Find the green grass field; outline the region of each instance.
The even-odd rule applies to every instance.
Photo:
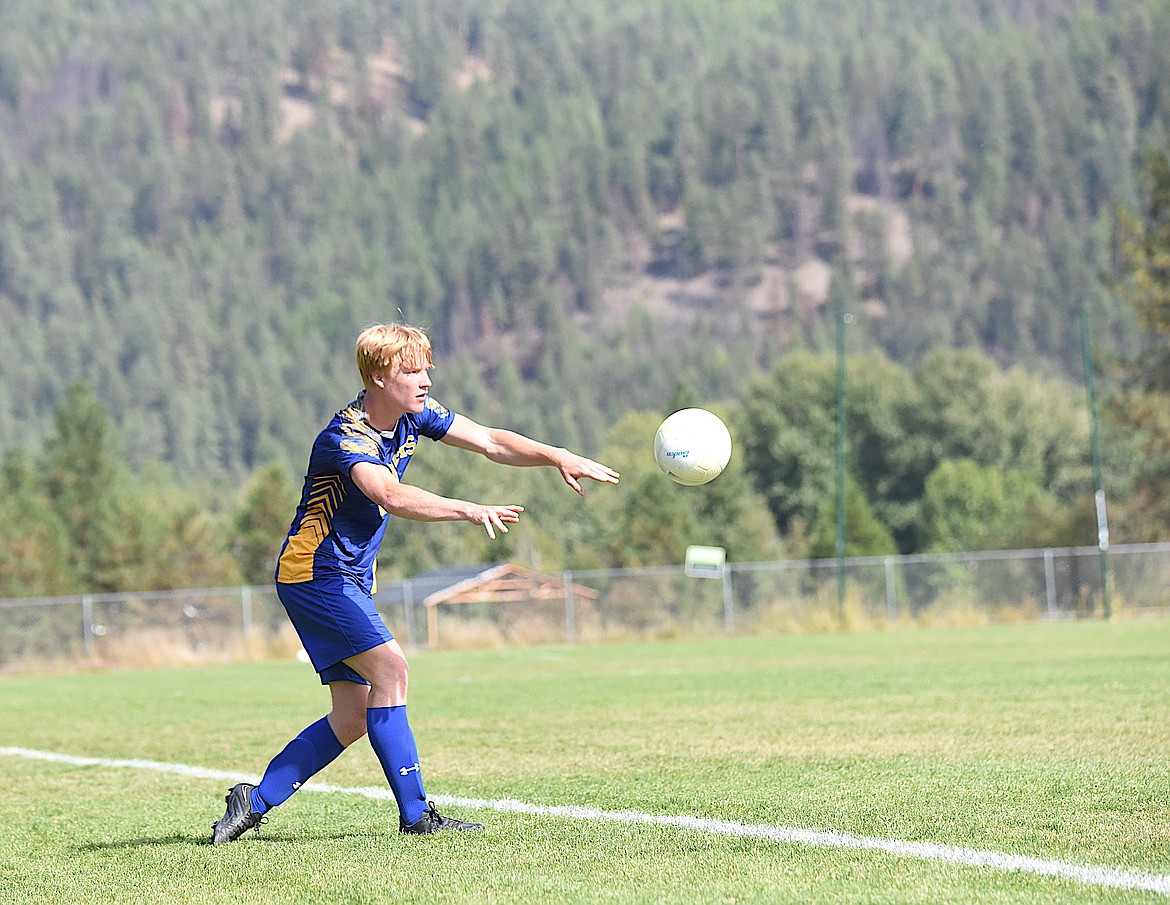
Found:
[[[480,652],[413,653],[411,711],[429,793],[441,803],[467,797],[482,806],[447,804],[443,810],[487,823],[485,833],[402,837],[393,802],[341,790],[385,788],[378,764],[364,739],[316,778],[336,791],[303,790],[272,814],[261,835],[213,848],[205,842],[230,780],[139,766],[48,762],[15,749],[102,759],[139,759],[257,777],[272,754],[328,705],[308,665],[290,663],[0,677],[0,902],[500,902],[831,902],[835,903],[1152,902],[1170,899],[1170,620],[1043,624]],[[987,851],[1089,869],[1085,876],[1051,876],[980,863],[951,863],[938,852]],[[789,830],[817,830],[890,841],[891,849],[852,847],[827,834],[809,841],[785,835]],[[616,819],[608,811],[705,819],[687,827]],[[488,807],[507,798],[533,806],[528,813]]]

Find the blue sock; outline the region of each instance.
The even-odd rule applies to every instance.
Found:
[[[408,825],[418,822],[426,808],[426,800],[415,740],[407,719],[405,704],[401,706],[368,708],[366,712],[369,739],[387,778],[399,808],[402,819]]]
[[[328,722],[324,717],[306,728],[295,738],[270,762],[260,783],[251,793],[252,809],[262,814],[286,801],[303,783],[335,759],[344,749]]]

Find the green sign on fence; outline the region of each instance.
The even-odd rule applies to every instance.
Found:
[[[726,559],[726,550],[722,547],[691,545],[686,548],[684,571],[688,577],[714,578],[722,578]]]

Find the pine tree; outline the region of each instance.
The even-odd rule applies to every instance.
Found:
[[[47,495],[54,510],[65,526],[69,544],[68,568],[76,575],[77,582],[87,590],[116,590],[118,585],[107,585],[103,574],[110,554],[123,530],[119,497],[129,491],[120,457],[120,445],[101,404],[91,389],[83,383],[74,383],[67,390],[58,407],[53,430],[46,442],[44,469]]]
[[[1137,433],[1143,448],[1143,462],[1125,518],[1133,540],[1160,540],[1170,528],[1170,152],[1164,151],[1148,155],[1144,201],[1140,213],[1121,208],[1117,214],[1119,273],[1112,281],[1113,289],[1135,309],[1144,333],[1140,351],[1122,362],[1123,387],[1111,402],[1110,410],[1117,424]]]

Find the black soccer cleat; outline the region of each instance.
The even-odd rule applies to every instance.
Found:
[[[225,799],[227,807],[224,815],[212,825],[211,844],[218,844],[235,841],[248,830],[254,828],[258,834],[260,825],[266,822],[266,817],[252,810],[250,794],[257,786],[247,783],[238,783],[231,788]]]
[[[400,832],[406,834],[428,834],[448,830],[484,830],[483,824],[463,821],[441,815],[437,810],[433,802],[428,802],[427,808],[420,819],[412,824],[406,824],[400,815]]]

